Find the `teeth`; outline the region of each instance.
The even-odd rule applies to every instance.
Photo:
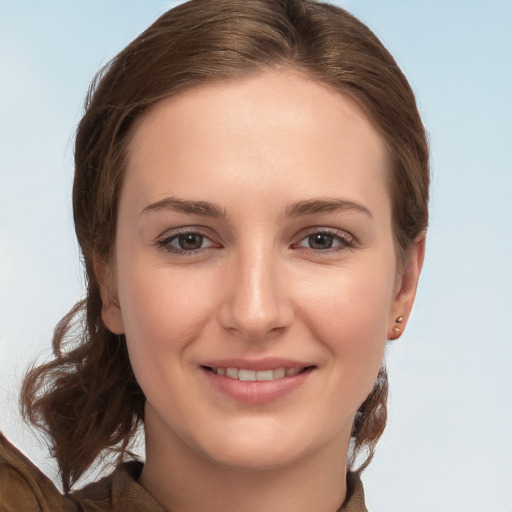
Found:
[[[226,371],[226,376],[231,378],[234,379],[238,379],[239,375],[239,370],[235,368],[227,368]]]
[[[256,381],[256,371],[241,369],[238,372],[238,379],[242,381]]]
[[[274,380],[274,371],[272,370],[266,370],[264,371],[259,371],[255,372],[255,379],[258,381],[269,381]]]
[[[301,372],[304,368],[291,368],[285,369],[284,367],[280,367],[273,370],[265,370],[257,371],[245,369],[216,367],[218,368],[211,368],[211,370],[219,375],[224,375],[232,379],[244,381],[270,381],[296,375]]]
[[[286,374],[286,372],[284,368],[276,368],[278,369],[274,370],[274,379],[277,379],[284,378]]]

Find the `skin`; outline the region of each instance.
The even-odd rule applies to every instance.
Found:
[[[133,369],[147,400],[145,422],[147,457],[140,482],[165,508],[182,512],[217,511],[335,511],[344,500],[348,443],[355,412],[372,389],[381,363],[387,339],[392,338],[396,318],[403,315],[405,327],[413,302],[423,258],[423,240],[410,247],[404,267],[397,263],[393,240],[388,179],[388,157],[382,138],[351,98],[289,71],[271,71],[244,80],[199,86],[157,104],[140,122],[129,150],[126,174],[120,197],[115,260],[109,268],[98,262],[98,274],[104,285],[103,321],[112,332],[125,333]],[[200,363],[231,357],[254,360],[266,357],[294,358],[313,367],[300,387],[265,404],[242,403],[213,389]],[[185,239],[176,234],[184,230],[203,235],[192,239],[198,251],[176,252]],[[215,205],[215,211],[181,211],[184,201],[207,201]]]

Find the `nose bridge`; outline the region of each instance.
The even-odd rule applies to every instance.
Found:
[[[240,335],[249,338],[260,338],[272,332],[287,326],[291,319],[291,307],[281,284],[281,271],[278,253],[267,244],[253,241],[251,245],[237,255],[233,271],[229,293],[223,309],[223,321],[224,327],[235,331]]]

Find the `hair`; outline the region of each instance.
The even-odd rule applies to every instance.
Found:
[[[51,440],[52,455],[57,459],[66,493],[98,457],[110,451],[118,452],[120,461],[126,457],[130,441],[144,420],[144,397],[131,368],[124,336],[115,335],[106,328],[101,317],[102,300],[93,261],[95,255],[108,262],[115,249],[116,219],[128,145],[140,119],[148,109],[163,99],[200,84],[241,79],[272,69],[288,69],[329,86],[355,100],[381,134],[389,152],[393,231],[398,261],[403,260],[407,250],[427,228],[429,172],[427,139],[410,86],[393,58],[371,30],[342,8],[312,0],[191,0],[166,12],[101,70],[93,81],[86,99],[84,115],[78,126],[76,136],[73,205],[75,228],[85,268],[87,291],[86,298],[75,305],[56,327],[53,339],[54,359],[38,367],[31,367],[25,378],[22,391],[22,411],[26,419],[45,431]],[[387,376],[384,366],[380,371],[373,389],[357,412],[352,431],[350,467],[363,455],[364,460],[359,469],[365,469],[386,424]]]

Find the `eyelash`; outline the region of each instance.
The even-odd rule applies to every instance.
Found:
[[[172,254],[180,255],[191,256],[195,255],[200,252],[210,248],[210,247],[196,249],[190,250],[186,250],[171,246],[172,242],[186,235],[194,235],[202,237],[203,240],[207,240],[211,242],[211,246],[217,245],[206,235],[198,231],[191,231],[185,230],[176,232],[171,235],[160,240],[157,240],[155,244],[159,249],[163,250]],[[221,246],[215,247],[217,248]]]
[[[328,228],[322,228],[317,231],[312,231],[301,238],[298,244],[293,244],[292,247],[296,247],[302,242],[313,236],[323,235],[324,236],[332,237],[333,240],[339,242],[338,246],[325,249],[315,249],[308,247],[303,248],[308,252],[314,254],[336,253],[348,249],[354,249],[356,241],[354,237],[348,233]]]
[[[301,247],[309,253],[316,254],[336,253],[348,249],[354,249],[355,245],[355,238],[350,234],[327,228],[323,228],[317,231],[311,231],[300,239],[298,243],[291,244],[291,248]],[[188,231],[184,230],[173,233],[173,234],[155,242],[156,247],[171,254],[180,255],[192,256],[211,248],[221,248],[222,246],[214,242],[206,235],[198,231]],[[171,246],[172,242],[186,235],[195,235],[200,237],[204,240],[208,240],[211,244],[207,247],[202,247],[198,249],[186,250]],[[302,247],[300,243],[315,235],[320,235],[332,237],[333,241],[338,242],[338,246],[332,247],[325,249],[315,249],[310,247]]]

